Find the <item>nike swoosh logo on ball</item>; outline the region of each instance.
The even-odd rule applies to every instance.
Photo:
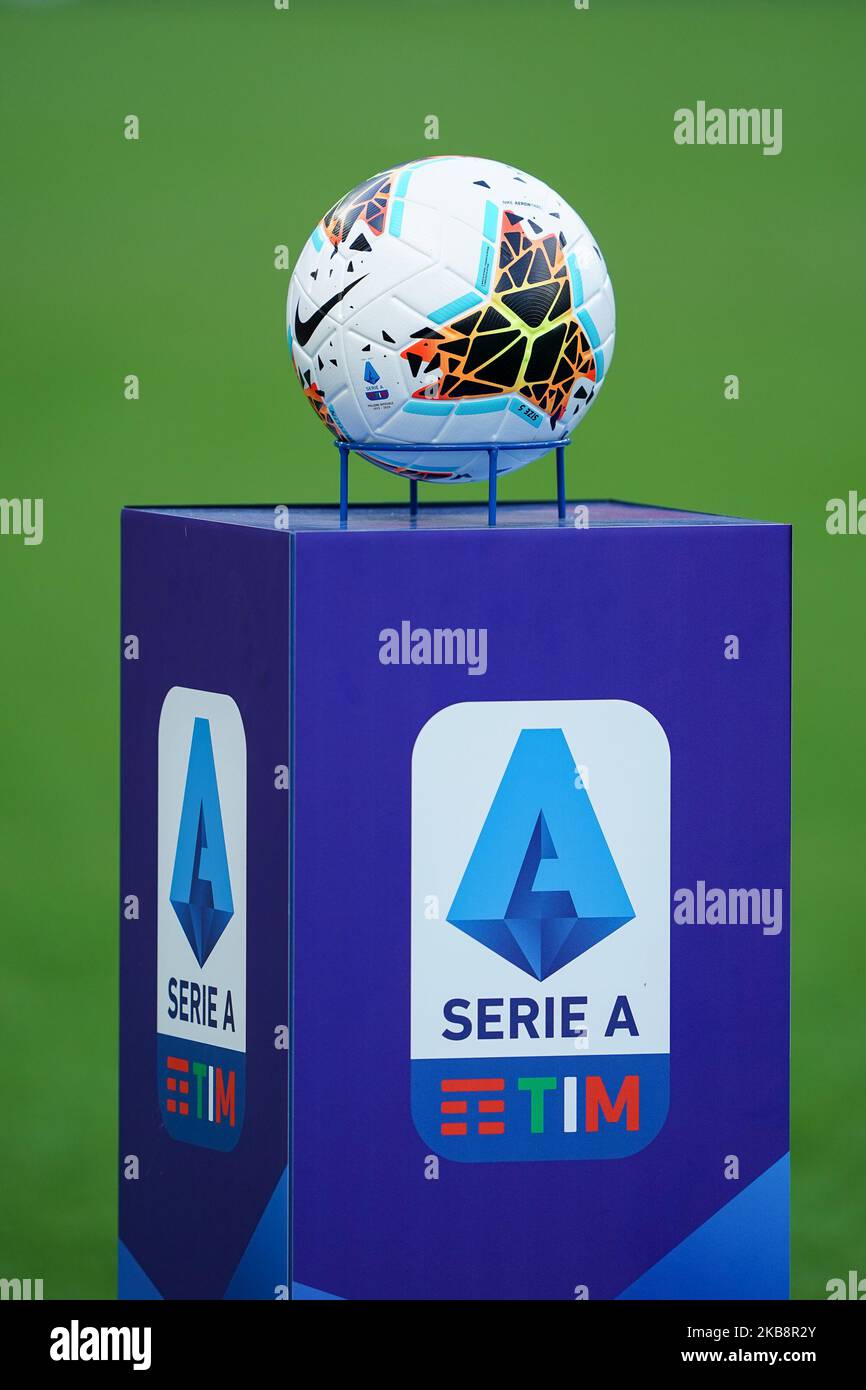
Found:
[[[305,346],[321,323],[338,303],[344,298],[346,294],[367,276],[360,276],[329,299],[305,321],[301,319],[297,305],[296,307],[294,325],[294,335],[300,346]]]

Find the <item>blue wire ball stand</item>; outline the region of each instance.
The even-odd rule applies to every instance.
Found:
[[[482,442],[443,444],[418,444],[384,443],[380,440],[365,443],[361,441],[335,439],[334,443],[340,454],[340,527],[345,528],[348,524],[348,463],[350,453],[370,450],[385,454],[395,453],[438,452],[444,453],[486,451],[488,455],[488,526],[495,527],[497,523],[497,461],[500,450],[539,450],[539,443],[534,441],[486,443]],[[550,447],[555,448],[556,464],[557,515],[561,521],[566,517],[565,477],[565,449],[572,440],[567,434]],[[418,479],[409,478],[409,513],[412,518],[418,516]]]

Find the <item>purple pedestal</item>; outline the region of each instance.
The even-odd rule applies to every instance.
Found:
[[[501,504],[494,531],[483,507],[359,508],[341,530],[338,508],[128,509],[123,516],[120,1295],[125,1297],[450,1299],[775,1298],[788,1296],[790,528],[601,501],[575,506]]]

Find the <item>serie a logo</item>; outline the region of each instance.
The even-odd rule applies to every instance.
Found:
[[[427,723],[415,744],[412,774],[412,1108],[415,1125],[427,1145],[444,1156],[467,1162],[626,1157],[645,1147],[665,1123],[669,1098],[669,748],[663,729],[648,711],[627,701],[470,702],[446,708]]]
[[[238,706],[226,695],[175,687],[168,691],[160,717],[159,740],[157,1018],[157,1085],[162,1116],[170,1136],[185,1142],[225,1150],[235,1147],[243,1124],[245,1086],[246,1010],[246,745]]]

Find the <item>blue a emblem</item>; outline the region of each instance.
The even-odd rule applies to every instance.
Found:
[[[365,395],[369,401],[380,401],[388,398],[389,394],[387,389],[379,387],[380,376],[375,369],[370,361],[366,361],[364,369]]]
[[[633,918],[635,913],[586,790],[576,773],[574,761],[562,729],[522,729],[448,914],[449,922],[539,981],[548,977]]]
[[[200,965],[204,965],[232,917],[234,911],[210,727],[208,719],[197,717],[194,722],[170,893],[171,904]]]

